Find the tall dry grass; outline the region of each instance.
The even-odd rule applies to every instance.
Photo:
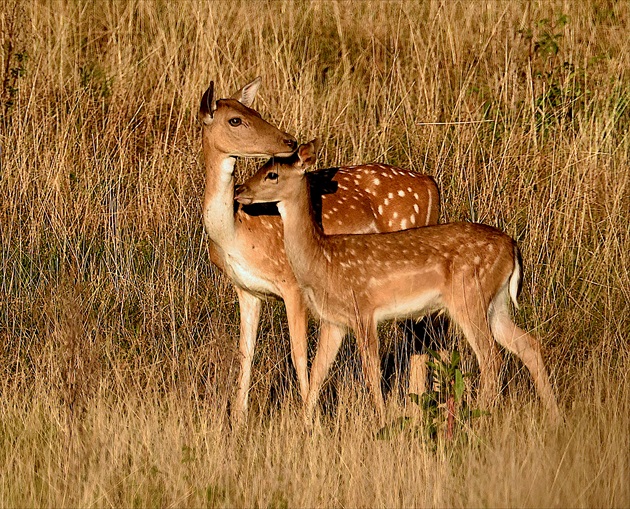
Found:
[[[141,0],[47,2],[6,0],[1,8],[0,315],[0,505],[20,507],[446,506],[623,507],[630,505],[629,271],[630,219],[629,145],[630,52],[628,4],[617,2],[150,2]],[[323,138],[322,166],[378,160],[434,174],[442,189],[443,219],[471,219],[499,226],[520,241],[527,272],[517,321],[539,335],[567,422],[555,430],[544,422],[523,367],[506,355],[505,394],[500,409],[465,428],[466,442],[430,444],[409,432],[384,441],[374,438],[375,422],[357,372],[351,344],[345,348],[328,385],[322,417],[311,436],[302,433],[297,392],[288,353],[286,325],[279,304],[266,305],[255,366],[249,427],[237,432],[230,428],[229,409],[238,365],[235,346],[238,333],[235,296],[227,280],[210,266],[200,212],[203,173],[196,113],[200,96],[211,78],[224,96],[259,74],[265,82],[255,106],[266,118],[302,139]],[[393,391],[388,410],[392,418],[412,411]],[[383,329],[387,346],[402,338],[397,327]],[[240,162],[240,178],[255,168],[255,162]]]

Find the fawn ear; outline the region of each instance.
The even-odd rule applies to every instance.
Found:
[[[231,98],[235,99],[239,101],[247,107],[250,107],[254,100],[256,96],[262,82],[262,78],[259,76],[254,80],[232,95]]]
[[[214,112],[216,108],[216,103],[213,98],[214,94],[214,83],[215,82],[211,81],[209,86],[203,95],[201,101],[199,113],[199,118],[205,125],[209,125],[212,121]]]
[[[301,169],[305,170],[307,168],[314,165],[316,161],[316,156],[321,144],[319,139],[316,138],[310,142],[302,145],[298,149],[299,165]]]

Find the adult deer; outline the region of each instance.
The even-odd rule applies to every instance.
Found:
[[[251,376],[251,368],[262,301],[267,295],[282,298],[286,306],[291,343],[292,358],[298,377],[301,397],[305,400],[309,390],[307,363],[307,309],[298,285],[284,253],[281,219],[275,210],[271,213],[256,207],[234,207],[234,169],[236,157],[287,156],[295,151],[297,144],[294,138],[272,126],[250,107],[262,82],[258,78],[227,99],[214,100],[212,83],[202,97],[199,115],[203,125],[203,148],[206,176],[203,210],[204,225],[210,240],[210,255],[212,262],[224,271],[235,285],[240,307],[240,343],[241,365],[236,402],[236,414],[242,417],[246,414]],[[325,231],[332,234],[389,231],[437,223],[439,210],[439,196],[436,184],[431,177],[385,165],[369,164],[329,169],[313,174],[310,183],[313,200]]]
[[[490,376],[489,380],[498,380],[499,360],[493,353],[494,340],[519,357],[531,373],[540,397],[554,420],[558,418],[559,410],[543,362],[538,341],[513,323],[510,317],[509,299],[516,305],[521,281],[521,264],[517,246],[513,239],[493,227],[470,223],[453,223],[395,232],[363,235],[326,235],[314,220],[306,171],[315,161],[316,143],[300,145],[296,155],[284,160],[272,160],[238,189],[236,199],[243,204],[275,202],[284,224],[284,242],[287,257],[309,306],[326,326],[321,335],[311,372],[310,389],[305,406],[305,419],[310,424],[321,385],[348,329],[355,329],[365,379],[381,419],[385,410],[380,385],[381,376],[377,329],[377,323],[386,319],[420,316],[430,311],[444,310],[461,329],[476,354],[482,375]]]

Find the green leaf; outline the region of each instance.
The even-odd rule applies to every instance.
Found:
[[[565,14],[561,14],[558,16],[557,23],[557,28],[561,28],[565,26],[569,21],[569,19],[567,15]]]
[[[376,432],[376,438],[380,440],[389,440],[393,438],[399,434],[408,427],[411,419],[405,416],[401,416],[393,421],[389,424],[384,426]]]
[[[421,396],[415,393],[409,393],[408,396],[413,403],[419,406],[421,403]]]
[[[429,348],[426,348],[426,352],[432,357],[438,361],[441,361],[441,359],[437,351],[433,350]]]
[[[433,409],[437,408],[438,404],[438,394],[432,391],[422,395],[421,400],[421,405],[423,409],[427,411]]]
[[[460,370],[458,368],[455,372],[455,388],[454,386],[455,394],[455,398],[457,402],[462,398],[465,388],[464,379]]]
[[[492,414],[489,412],[490,411],[478,409],[473,409],[471,412],[471,417],[473,418],[477,418],[483,416],[488,416]]]
[[[427,361],[427,366],[431,369],[437,369],[437,364],[435,362],[431,361]]]
[[[456,350],[453,350],[452,354],[451,355],[451,362],[450,360],[451,367],[455,367],[454,368],[458,367],[460,363],[461,357],[460,353]]]

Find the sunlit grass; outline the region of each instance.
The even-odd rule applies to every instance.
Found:
[[[0,505],[26,507],[440,506],[623,507],[630,505],[629,382],[630,221],[628,5],[608,2],[561,3],[463,2],[148,2],[140,1],[47,3],[34,1],[5,3],[0,12],[0,345]],[[498,409],[464,429],[466,441],[430,443],[408,432],[386,441],[375,439],[376,421],[359,376],[353,345],[344,346],[324,394],[320,418],[311,434],[304,434],[282,305],[266,304],[255,362],[249,426],[231,429],[230,408],[238,369],[236,297],[227,279],[210,266],[200,207],[203,178],[197,110],[201,94],[212,78],[220,95],[226,96],[259,74],[264,84],[254,106],[269,120],[304,141],[321,137],[320,167],[377,160],[431,173],[441,186],[443,220],[475,220],[498,226],[517,239],[524,256],[525,280],[517,322],[538,335],[567,422],[555,429],[545,422],[524,367],[506,355],[504,396]],[[414,414],[414,408],[393,389],[388,400],[388,418]],[[386,351],[403,338],[400,327],[382,327]],[[239,179],[254,171],[259,161],[238,161]],[[461,345],[465,365],[475,369],[466,345]]]

